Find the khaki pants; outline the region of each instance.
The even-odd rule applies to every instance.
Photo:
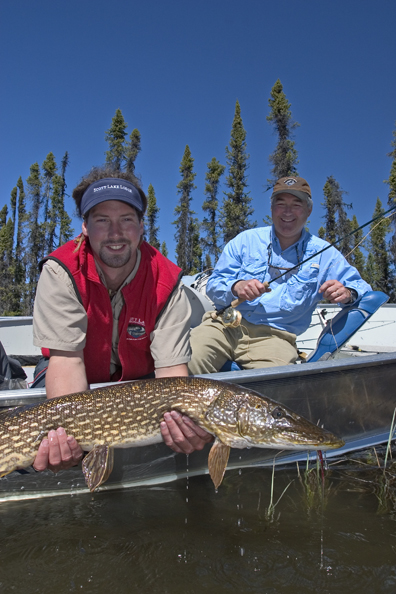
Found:
[[[285,365],[294,363],[298,357],[296,343],[296,335],[285,331],[275,329],[265,325],[254,325],[243,318],[240,326],[236,328],[226,327],[219,321],[211,319],[211,312],[207,312],[204,316],[200,325],[192,329],[190,338],[192,351],[192,358],[188,366],[191,375],[213,373],[219,371],[227,360],[236,361],[242,368],[251,369]]]

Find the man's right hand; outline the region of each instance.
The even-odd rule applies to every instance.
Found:
[[[250,280],[242,280],[238,281],[233,285],[232,290],[233,294],[239,298],[248,301],[252,301],[263,294],[267,292],[271,292],[271,289],[268,285],[268,283],[263,283],[256,279],[252,279]]]
[[[33,464],[33,468],[38,471],[49,469],[55,473],[61,470],[67,469],[78,464],[83,456],[83,451],[73,436],[67,436],[64,429],[61,427],[56,430],[51,430],[48,434],[48,439],[43,439],[39,447],[35,460]]]

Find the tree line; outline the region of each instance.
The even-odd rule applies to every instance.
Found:
[[[67,151],[58,168],[54,155],[50,152],[41,166],[36,162],[30,168],[30,174],[24,183],[20,176],[12,190],[10,198],[10,210],[6,204],[0,211],[0,315],[32,315],[36,287],[39,275],[39,262],[47,254],[73,237],[72,220],[63,206],[66,193],[66,183],[65,176],[69,157]]]
[[[20,177],[11,192],[9,209],[6,204],[0,211],[0,315],[31,315],[39,272],[39,262],[47,254],[73,237],[70,217],[65,210],[66,180],[65,175],[69,159],[67,151],[58,167],[51,151],[41,166],[35,162],[31,167],[29,176],[24,183]],[[175,218],[176,262],[186,274],[193,275],[214,266],[225,244],[239,233],[258,224],[252,220],[253,211],[247,176],[249,157],[240,104],[237,99],[229,143],[225,150],[225,165],[214,156],[207,164],[201,222],[191,207],[195,183],[194,159],[187,144],[180,165],[180,180],[177,186],[178,201],[174,211]],[[360,229],[356,216],[348,218],[348,210],[353,206],[344,201],[345,192],[333,176],[329,174],[323,189],[324,224],[317,234],[331,243],[337,243],[337,248],[371,285],[374,290],[382,290],[396,300],[396,216],[373,222],[368,233]],[[294,139],[294,131],[299,125],[292,117],[291,106],[278,79],[270,92],[268,121],[276,137],[275,150],[269,156],[271,176],[264,187],[270,191],[276,180],[284,176],[298,175],[298,154]],[[128,138],[126,123],[121,110],[117,109],[105,136],[108,146],[105,156],[106,163],[136,174],[135,163],[141,149],[141,134],[134,128]],[[148,205],[146,216],[145,239],[167,257],[168,251],[165,242],[160,242],[160,212],[153,185],[149,184],[147,189]],[[390,176],[385,182],[389,186],[388,207],[396,203],[396,129],[391,144],[392,150],[388,155],[392,160]],[[380,216],[385,211],[378,197],[372,218]],[[263,223],[271,223],[269,216]]]

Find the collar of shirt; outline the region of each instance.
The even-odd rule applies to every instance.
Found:
[[[303,254],[310,239],[311,235],[304,227],[301,234],[301,235],[297,242],[296,242],[284,250],[281,249],[280,243],[275,231],[274,225],[272,225],[271,230],[271,241],[273,245],[276,249],[276,253],[280,254],[283,256],[288,253],[289,250],[293,250],[293,252],[298,252],[298,254]]]

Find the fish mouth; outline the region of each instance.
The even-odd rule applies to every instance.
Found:
[[[341,448],[345,445],[345,441],[341,439],[339,439],[334,442],[330,442],[322,444],[318,444],[317,449],[325,450],[330,449],[337,449]]]
[[[295,435],[295,440],[292,435],[282,437],[290,438],[290,441],[303,448],[310,449],[308,448],[325,450],[330,449],[337,449],[345,445],[345,441],[335,435],[331,432],[317,427],[317,431],[303,433]]]
[[[278,436],[274,433],[274,438],[279,440],[283,447],[288,449],[309,450],[320,450],[339,449],[345,445],[345,441],[331,432],[316,425],[312,427],[308,427],[303,430],[296,430],[296,428],[280,432]],[[286,446],[288,442],[290,446]]]
[[[345,445],[345,441],[336,437],[332,434],[310,438],[301,436],[282,434],[284,435],[275,435],[262,441],[262,443],[252,443],[252,447],[273,448],[278,448],[284,450],[294,450],[298,451],[339,449]]]
[[[295,450],[321,450],[338,449],[344,446],[345,442],[341,440],[330,442],[322,442],[318,441],[314,442],[299,442],[293,443],[289,442],[283,443],[281,440],[278,445],[284,449]]]

